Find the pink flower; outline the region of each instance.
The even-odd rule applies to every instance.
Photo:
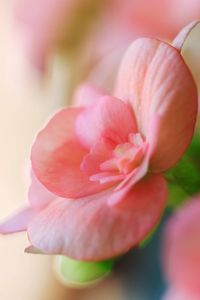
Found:
[[[200,280],[199,282],[200,274],[200,198],[199,196],[187,203],[176,213],[171,217],[167,224],[164,234],[163,256],[164,268],[169,285],[169,289],[164,298],[167,300],[196,300],[200,299]]]
[[[126,43],[129,35],[133,41],[134,37],[142,35],[151,35],[168,39],[173,39],[182,27],[192,21],[200,18],[200,0],[162,0],[123,0],[125,1],[117,0],[96,1],[90,0],[45,0],[41,1],[37,0],[25,0],[17,6],[17,26],[20,27],[24,38],[28,57],[33,64],[40,70],[44,70],[47,59],[55,50],[63,39],[65,44],[69,45],[75,41],[85,40],[85,44],[92,43],[93,48],[105,48],[112,47],[113,52],[116,46],[112,44],[113,39],[119,39],[119,48],[126,35],[125,42]],[[101,59],[94,50],[89,56],[94,56],[97,60]],[[89,21],[94,12],[98,14],[94,22]],[[103,28],[103,32],[106,37],[101,44],[101,28]],[[80,32],[85,26],[87,30]],[[83,35],[86,35],[86,39],[83,39]]]
[[[164,1],[156,0],[126,0],[122,1],[118,0],[110,0],[110,4],[111,8],[110,11],[111,17],[117,19],[121,26],[126,27],[127,31],[133,30],[137,34],[147,34],[172,40],[180,30],[189,23],[195,20],[200,18],[200,0],[162,0]]]
[[[195,83],[180,54],[174,47],[157,40],[144,38],[136,40],[127,51],[122,61],[115,90],[115,97],[102,93],[97,90],[86,87],[80,92],[77,101],[80,106],[63,109],[54,115],[38,135],[32,148],[31,158],[33,171],[36,176],[42,190],[42,194],[37,192],[33,203],[33,192],[30,201],[30,207],[6,223],[1,224],[0,229],[2,233],[19,230],[27,230],[31,244],[42,252],[50,254],[63,254],[81,260],[100,260],[119,255],[127,251],[139,243],[158,221],[164,208],[167,195],[166,183],[162,173],[174,165],[184,153],[192,137],[197,113],[197,95]],[[31,188],[35,190],[35,179]],[[22,224],[19,223],[22,214]],[[45,196],[48,190],[50,195]]]

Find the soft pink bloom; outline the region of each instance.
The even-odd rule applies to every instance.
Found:
[[[115,39],[119,39],[118,48],[122,43],[124,38],[126,44],[129,35],[133,39],[135,36],[148,35],[159,37],[166,39],[173,39],[180,29],[192,21],[200,18],[200,0],[135,0],[108,0],[104,1],[100,0],[35,0],[23,0],[17,7],[17,26],[21,28],[27,50],[27,54],[32,63],[38,68],[43,70],[50,54],[54,52],[60,41],[63,40],[65,45],[76,40],[85,40],[85,43],[92,43],[94,48],[105,48],[103,52],[105,52],[107,48],[112,46],[112,51],[115,51]],[[88,54],[98,60],[101,59],[95,49]],[[89,19],[95,12],[98,12],[90,26],[87,25]],[[103,28],[105,39],[101,39],[101,28]],[[79,34],[80,30],[85,27],[89,29]],[[86,39],[82,39],[84,34],[86,34]],[[81,29],[76,32],[77,28]]]
[[[77,102],[79,106],[66,108],[56,113],[38,135],[32,148],[31,158],[33,171],[39,182],[33,181],[30,206],[29,211],[25,210],[24,215],[32,212],[33,216],[22,219],[22,227],[18,223],[21,215],[16,216],[13,220],[18,229],[26,229],[31,243],[36,248],[45,253],[54,254],[63,254],[81,260],[100,260],[120,255],[139,243],[158,221],[164,208],[167,196],[167,189],[165,180],[162,173],[171,167],[180,159],[191,140],[196,120],[197,106],[197,93],[195,83],[178,50],[167,44],[157,40],[143,38],[134,42],[127,51],[121,63],[113,97],[90,87],[82,87],[77,96]],[[10,219],[8,223],[1,224],[0,228],[2,233],[16,231]],[[35,183],[41,187],[39,196],[37,190],[34,203]],[[51,192],[46,197],[47,190]]]
[[[120,23],[120,26],[123,26],[128,31],[135,31],[136,34],[140,34],[151,35],[168,39],[173,39],[180,30],[189,23],[195,20],[200,18],[200,0],[161,0],[123,0],[125,1],[117,0],[111,0],[108,2],[108,6],[110,9],[110,15]]]
[[[168,222],[164,233],[163,256],[164,268],[167,280],[170,288],[164,299],[171,300],[194,300],[200,299],[200,196],[197,196],[196,198],[187,203],[172,216]],[[180,294],[179,298],[174,296]]]

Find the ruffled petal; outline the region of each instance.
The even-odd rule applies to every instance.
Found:
[[[106,187],[97,183],[90,181],[86,173],[80,170],[80,167],[83,157],[88,153],[80,144],[76,136],[75,129],[75,124],[77,117],[81,112],[82,108],[68,108],[62,110],[55,115],[38,135],[34,144],[33,144],[31,156],[33,171],[41,183],[51,192],[61,197],[68,198],[76,198],[101,191]]]
[[[135,184],[137,184],[147,173],[149,165],[149,156],[150,152],[148,150],[150,149],[147,149],[147,152],[143,161],[139,167],[134,170],[117,186],[114,191],[110,197],[108,197],[108,205],[111,206],[119,207],[122,205],[123,207],[123,201],[126,200],[126,196]]]
[[[24,207],[9,217],[4,221],[0,222],[0,234],[7,234],[19,232],[27,230],[27,228],[28,224],[33,217],[35,213],[35,211],[30,207]]]
[[[197,109],[197,90],[193,79],[179,52],[171,46],[157,40],[144,38],[136,41],[129,48],[122,62],[115,91],[116,96],[130,103],[134,109],[140,131],[146,136],[149,134],[149,126],[156,114],[160,116],[160,126],[157,132],[157,144],[151,163],[153,171],[162,171],[167,169],[174,165],[184,152],[189,144],[193,134],[196,119]]]
[[[46,253],[51,254],[62,254],[80,260],[97,261],[116,256],[126,252],[139,243],[158,221],[164,208],[167,194],[167,190],[165,181],[160,175],[152,175],[137,183],[127,195],[122,207],[116,209],[107,205],[107,200],[112,192],[112,190],[76,201],[69,201],[61,199],[52,203],[35,217],[28,229],[29,238],[32,245]]]
[[[105,96],[91,106],[84,110],[77,119],[76,127],[76,131],[79,138],[83,146],[89,148],[98,142],[100,138],[104,137],[110,139],[116,144],[126,142],[129,134],[136,131],[136,125],[134,115],[129,106],[122,101],[113,97],[109,96]]]
[[[100,167],[102,163],[103,163],[110,158],[111,154],[112,156],[113,145],[109,140],[105,139],[102,139],[94,145],[91,149],[89,153],[83,158],[81,165],[81,170],[85,172],[90,176],[100,172],[101,171]]]

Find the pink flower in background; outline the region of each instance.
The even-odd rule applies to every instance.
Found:
[[[180,30],[189,23],[195,20],[200,18],[200,0],[162,0],[164,1],[156,0],[126,0],[122,1],[118,0],[110,0],[108,3],[108,9],[112,18],[116,20],[117,23],[123,26],[126,31],[134,31],[138,35],[144,34],[147,35],[152,35],[157,37],[161,37],[167,39],[173,39]]]
[[[161,299],[164,300],[199,300],[199,295],[196,295],[192,293],[188,293],[188,292],[184,290],[180,290],[174,289],[173,288],[169,290],[168,291],[165,296]]]
[[[167,195],[167,188],[162,172],[170,168],[180,159],[191,140],[193,134],[197,110],[197,93],[194,81],[179,52],[168,44],[152,39],[139,39],[130,46],[123,58],[115,88],[115,97],[88,87],[82,88],[77,97],[79,106],[66,108],[56,113],[38,135],[32,148],[31,158],[33,171],[40,185],[40,194],[33,181],[30,206],[20,213],[0,226],[0,232],[5,233],[22,230],[27,230],[31,245],[44,253],[53,254],[63,254],[81,260],[100,260],[116,256],[126,252],[141,241],[158,221],[165,206]]]
[[[65,40],[64,45],[70,36],[74,39],[83,39],[82,33],[80,36],[80,30],[76,31],[77,28],[81,29],[88,26],[86,21],[99,11],[86,32],[85,44],[90,43],[92,38],[95,51],[89,53],[90,56],[97,56],[97,61],[99,58],[98,53],[95,54],[98,48],[105,48],[102,52],[111,47],[114,52],[116,40],[118,40],[118,48],[123,42],[127,44],[127,41],[141,35],[151,35],[168,39],[173,39],[180,29],[192,21],[200,17],[200,0],[161,0],[108,0],[104,1],[96,0],[45,0],[41,1],[25,0],[17,5],[17,23],[21,30],[24,37],[27,50],[27,55],[33,64],[38,68],[42,70],[44,69],[48,56],[52,53],[60,40]],[[106,37],[102,43],[102,32],[101,27]]]
[[[167,224],[164,234],[163,255],[164,269],[169,286],[169,289],[163,299],[168,300],[196,300],[200,299],[200,198],[198,195],[196,198],[187,203],[174,214],[170,219]]]

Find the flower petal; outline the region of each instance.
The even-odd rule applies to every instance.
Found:
[[[157,40],[144,38],[136,41],[129,48],[122,62],[115,91],[115,95],[129,103],[133,106],[140,131],[146,136],[149,131],[149,125],[156,114],[161,116],[160,126],[157,134],[157,145],[152,160],[152,169],[155,171],[163,171],[175,164],[187,148],[192,136],[196,119],[197,107],[197,93],[195,84],[193,79],[179,52],[171,46]]]
[[[193,32],[193,30],[199,23],[198,21],[194,21],[192,22],[183,28],[175,38],[172,43],[173,47],[174,47],[178,50],[181,51],[181,50],[183,46],[185,41],[191,33],[192,30]]]
[[[28,192],[28,198],[30,203],[33,208],[41,209],[43,208],[56,198],[56,196],[45,188],[37,178],[32,170],[31,175],[31,183]]]
[[[147,173],[149,165],[149,152],[147,152],[144,159],[142,163],[138,168],[134,170],[117,186],[112,194],[108,199],[108,205],[111,206],[119,207],[124,204],[123,203],[124,199],[126,199],[126,196],[131,189],[135,184],[139,182],[140,179],[144,177]]]
[[[179,290],[172,287],[168,290],[167,291],[164,295],[161,300],[199,300],[199,296],[197,295],[193,295],[195,294],[188,293],[184,290]]]
[[[182,55],[194,78],[200,92],[200,54],[199,56],[200,50],[199,40],[200,38],[200,22],[193,22],[190,24],[182,30],[173,42],[173,46],[177,48],[181,51],[181,55]]]
[[[3,234],[7,234],[24,231],[27,229],[27,226],[30,221],[33,217],[35,213],[35,211],[30,207],[24,207],[11,216],[6,219],[5,221],[1,222],[0,223],[0,233]]]
[[[105,139],[101,139],[91,148],[89,153],[83,158],[81,165],[81,170],[85,172],[90,176],[100,172],[101,171],[100,167],[102,163],[103,163],[110,158],[111,154],[112,156],[113,145],[109,140]]]
[[[96,183],[90,181],[88,175],[80,170],[80,165],[84,156],[88,153],[80,144],[75,133],[75,120],[82,110],[81,108],[68,108],[62,110],[55,115],[38,135],[32,149],[31,158],[33,171],[41,183],[51,192],[61,197],[75,198],[98,192],[105,188],[105,185]]]
[[[61,199],[52,203],[37,215],[28,228],[28,232],[31,244],[49,254],[63,254],[76,259],[81,260],[96,261],[120,255],[139,243],[152,228],[159,219],[165,205],[167,190],[165,180],[160,175],[151,175],[138,183],[127,195],[122,207],[119,209],[107,206],[107,200],[112,190],[96,195],[92,197],[84,198],[78,201],[69,201]]]
[[[92,104],[96,102],[101,97],[107,94],[102,90],[92,86],[93,85],[86,84],[82,84],[77,90],[75,94],[74,103],[77,106],[87,106]]]
[[[29,246],[27,248],[26,247],[24,251],[25,253],[38,254],[46,254],[43,252],[39,249],[38,249],[32,245],[31,245]]]
[[[115,143],[119,143],[127,141],[129,133],[136,131],[136,125],[134,115],[129,106],[122,101],[113,97],[109,96],[105,96],[91,106],[84,110],[77,119],[76,127],[76,131],[79,138],[83,146],[89,148],[98,142],[100,138],[105,137],[111,139]]]

